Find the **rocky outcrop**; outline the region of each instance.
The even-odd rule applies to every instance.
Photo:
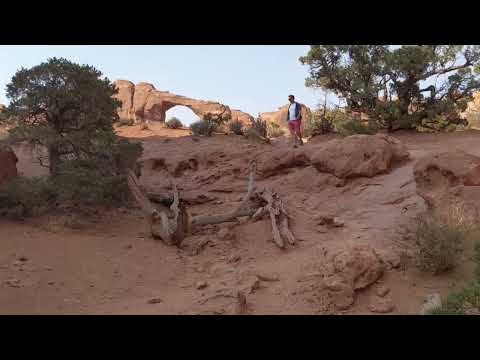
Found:
[[[242,124],[242,129],[245,130],[251,127],[252,123],[254,119],[251,115],[240,110],[235,109],[231,109],[231,120],[228,122],[223,126],[222,126],[220,130],[227,132],[229,131],[229,125],[231,122],[238,121]]]
[[[1,186],[18,175],[16,166],[18,159],[11,147],[7,146],[0,146],[0,186]]]
[[[235,109],[231,109],[231,111],[232,121],[237,120],[239,121],[246,127],[250,126],[252,122],[255,119],[251,115],[240,110]]]
[[[131,81],[119,80],[115,82],[118,92],[114,97],[122,102],[121,106],[118,110],[118,114],[121,119],[127,119],[134,118],[133,98],[135,85]]]
[[[422,197],[430,208],[435,208],[440,209],[443,205],[457,203],[461,203],[474,210],[478,211],[480,200],[480,157],[479,157],[460,151],[430,154],[419,160],[414,167],[414,176],[418,195]]]
[[[295,167],[308,165],[310,161],[306,155],[303,151],[297,151],[290,149],[285,149],[283,150],[270,152],[261,154],[257,160],[257,172],[264,178],[279,174],[283,170]]]
[[[388,172],[394,164],[409,159],[409,153],[404,145],[395,138],[381,134],[375,135],[356,135],[341,139],[335,139],[322,143],[308,144],[297,149],[286,149],[278,151],[266,152],[260,155],[257,160],[257,170],[260,176],[266,178],[277,174],[291,168],[312,165],[318,172],[332,175],[339,179],[346,179],[356,177],[369,177]],[[344,182],[334,182],[341,186]]]
[[[164,91],[159,91],[151,84],[142,82],[135,85],[132,82],[124,80],[118,80],[114,82],[118,90],[118,94],[114,96],[121,101],[122,105],[118,112],[120,117],[132,118],[137,121],[155,121],[164,122],[168,110],[173,107],[179,105],[188,107],[201,118],[208,114],[218,115],[229,120],[232,116],[232,112],[228,106],[221,104],[217,102],[198,100],[190,98]],[[245,113],[238,111],[236,117],[246,118]]]
[[[260,117],[268,123],[274,123],[278,125],[282,128],[287,129],[288,125],[286,119],[288,109],[289,105],[288,104],[280,107],[277,111],[271,112],[264,112],[260,113]],[[302,131],[306,121],[309,117],[311,113],[310,109],[305,105],[301,104],[302,126]]]
[[[307,154],[310,159],[311,164],[316,167],[318,171],[330,173],[340,178],[366,177],[370,177],[387,172],[395,162],[403,161],[409,158],[409,154],[405,146],[399,141],[391,137],[381,134],[376,135],[355,135],[340,139],[331,140],[323,144],[319,144],[307,149]]]
[[[357,246],[337,253],[331,260],[331,265],[333,268],[333,274],[325,279],[326,288],[330,291],[332,301],[338,309],[347,309],[354,303],[355,297],[355,291],[366,288],[376,282],[383,274],[385,270],[385,265],[373,249],[367,246]]]
[[[6,110],[6,106],[4,104],[0,104],[0,113],[4,112]]]

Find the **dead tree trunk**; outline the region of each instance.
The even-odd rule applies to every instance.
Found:
[[[180,199],[176,185],[172,180],[173,196],[173,203],[170,197],[165,196],[161,198],[163,204],[171,204],[170,211],[173,215],[168,216],[167,209],[160,211],[154,207],[140,187],[138,179],[131,170],[128,175],[128,183],[133,196],[147,216],[153,238],[159,238],[168,244],[179,246],[192,227],[233,221],[240,217],[248,216],[254,222],[269,213],[272,226],[273,241],[280,248],[285,248],[285,239],[289,244],[294,245],[296,241],[294,236],[290,230],[288,222],[288,215],[280,198],[272,189],[257,190],[254,181],[256,169],[256,164],[253,160],[250,164],[250,171],[247,192],[239,205],[233,210],[228,213],[193,217],[190,221],[184,205]]]
[[[129,171],[128,176],[128,184],[133,196],[144,212],[146,213],[150,228],[150,232],[154,238],[158,238],[170,245],[180,245],[184,238],[187,236],[189,224],[188,216],[184,204],[181,202],[175,182],[172,181],[173,195],[173,202],[170,209],[174,216],[169,218],[166,211],[159,211],[153,206],[139,186],[138,179],[132,171]]]

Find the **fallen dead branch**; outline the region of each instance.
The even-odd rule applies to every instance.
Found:
[[[278,194],[269,188],[258,190],[255,184],[256,162],[252,160],[249,165],[249,177],[247,191],[240,204],[228,213],[197,216],[190,220],[185,209],[185,201],[180,199],[175,182],[171,181],[174,196],[151,195],[147,196],[140,186],[137,178],[131,170],[128,175],[128,183],[133,196],[147,216],[149,221],[152,236],[161,239],[168,244],[178,246],[188,233],[191,228],[208,225],[234,221],[241,217],[249,216],[251,220],[256,221],[268,214],[271,222],[273,239],[278,248],[285,248],[287,242],[292,245],[297,242],[289,227],[287,212]],[[169,212],[167,208],[161,211],[154,207],[149,198],[165,206],[170,206]]]
[[[184,204],[180,200],[177,188],[175,182],[171,181],[173,192],[173,201],[170,207],[173,216],[169,216],[166,211],[159,211],[155,208],[141,189],[136,176],[132,171],[129,171],[127,181],[133,196],[144,212],[146,213],[150,228],[150,232],[154,238],[159,238],[169,245],[179,245],[188,234],[189,220]]]

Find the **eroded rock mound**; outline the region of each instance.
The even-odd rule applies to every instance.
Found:
[[[18,175],[16,166],[18,159],[11,147],[7,146],[0,146],[0,186],[14,178]]]
[[[355,135],[347,137],[343,139],[335,139],[322,144],[317,145],[308,149],[308,154],[311,163],[318,171],[330,173],[340,178],[367,177],[371,177],[388,172],[393,163],[408,159],[409,154],[405,146],[399,141],[389,136],[380,134],[376,135]]]
[[[385,265],[380,258],[372,248],[368,246],[357,246],[336,254],[332,259],[333,274],[325,280],[325,284],[327,288],[331,293],[332,301],[338,309],[346,309],[354,303],[356,290],[363,289],[376,282],[383,274],[385,270]]]
[[[283,170],[295,167],[309,165],[309,160],[307,156],[304,151],[299,150],[287,149],[277,150],[267,153],[262,154],[257,161],[257,170],[260,175],[265,178],[278,174]]]
[[[461,151],[447,152],[430,154],[419,160],[414,167],[414,176],[418,195],[422,197],[430,208],[440,208],[442,205],[453,202],[460,202],[477,208],[480,200],[480,157],[475,156]]]

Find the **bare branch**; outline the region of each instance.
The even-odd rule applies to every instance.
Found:
[[[255,213],[256,209],[245,209],[255,189],[254,178],[256,170],[256,162],[251,160],[250,164],[250,168],[249,181],[247,190],[247,194],[246,194],[237,208],[230,212],[225,214],[206,216],[199,216],[192,219],[191,226],[200,226],[202,225],[219,223],[229,221],[238,217],[247,215],[250,216]]]

